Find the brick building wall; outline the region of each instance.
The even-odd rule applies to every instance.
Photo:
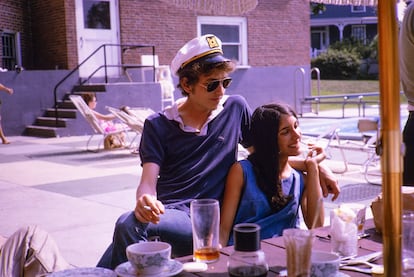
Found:
[[[40,70],[60,68],[68,68],[68,55],[66,39],[66,35],[69,31],[66,29],[65,14],[65,6],[63,0],[44,0],[40,1],[31,1],[32,21],[33,41],[34,61],[35,68]]]
[[[169,64],[178,49],[187,41],[196,36],[197,32],[197,18],[194,12],[178,8],[176,6],[164,3],[160,1],[144,0],[137,1],[131,0],[120,0],[120,17],[121,43],[126,44],[151,44],[155,45],[160,64]],[[138,56],[127,56],[127,63],[137,63]]]
[[[289,1],[259,0],[259,3],[255,10],[248,14],[248,35],[249,57],[249,65],[254,66],[274,66],[301,65],[310,63],[309,53],[310,45],[310,41],[309,26],[310,22],[309,15],[309,6],[307,1],[299,1],[295,0]]]
[[[40,1],[18,0],[2,0],[0,12],[0,29],[9,30],[21,33],[23,66],[27,69],[73,69],[78,63],[75,8],[75,0],[44,0]],[[248,55],[249,66],[284,66],[301,65],[310,63],[309,52],[310,47],[309,24],[310,20],[308,2],[300,0],[283,1],[265,0],[259,0],[258,7],[244,15],[247,19]],[[175,53],[183,44],[197,34],[197,16],[203,14],[181,8],[156,0],[119,0],[119,8],[120,40],[121,44],[154,44],[161,64],[169,64]],[[123,63],[139,63],[139,54],[131,52],[126,54],[123,58]]]
[[[30,8],[27,0],[2,0],[0,6],[0,33],[4,31],[11,32],[20,32],[20,40],[22,52],[21,51],[22,64],[28,67],[31,67],[33,63],[31,50],[32,46],[31,20]],[[1,43],[0,44],[0,55],[2,55],[3,51]]]
[[[310,21],[308,2],[299,0],[284,1],[260,0],[256,9],[244,15],[247,19],[248,54],[249,66],[272,66],[301,65],[310,63],[309,53],[310,45],[309,25]],[[197,13],[176,7],[176,6],[159,1],[149,0],[120,0],[120,17],[121,43],[129,44],[131,43],[154,44],[161,64],[169,64],[175,53],[185,42],[196,36],[197,32],[197,16],[206,14]],[[126,63],[136,63],[137,57],[128,56]]]
[[[66,35],[66,40],[67,62],[67,66],[63,68],[71,69],[75,68],[78,64],[77,42],[75,12],[75,0],[70,0],[68,1],[64,1],[65,8],[65,13]]]

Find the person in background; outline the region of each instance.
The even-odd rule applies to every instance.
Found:
[[[116,117],[112,113],[107,114],[103,114],[96,111],[97,103],[96,93],[83,93],[82,96],[83,99],[88,106],[93,112],[103,130],[108,133],[118,131],[116,130],[126,129],[125,125],[121,123],[114,123],[113,121]],[[126,136],[124,132],[115,134],[106,137],[110,140],[109,144],[113,144],[113,146],[109,146],[109,148],[115,148],[122,147],[126,146],[126,141],[125,143]]]
[[[55,241],[50,234],[38,226],[31,225],[29,226],[20,228],[7,239],[2,246],[0,244],[0,277],[33,277],[46,276],[50,273],[57,271],[73,268],[62,256]]]
[[[2,128],[1,115],[1,99],[0,102],[0,137],[2,141],[2,144],[10,144],[10,141],[8,140],[7,139]],[[0,91],[4,91],[11,95],[15,92],[14,91],[12,88],[7,87],[0,83]]]
[[[98,266],[112,269],[127,261],[125,249],[130,244],[155,238],[172,244],[172,258],[192,254],[192,231],[189,208],[192,199],[209,198],[221,200],[223,196],[225,179],[232,164],[236,162],[239,143],[246,148],[250,148],[250,125],[251,111],[245,99],[238,95],[225,95],[225,90],[231,85],[232,79],[229,74],[235,70],[235,63],[223,56],[221,40],[215,35],[209,34],[192,39],[179,50],[171,64],[171,72],[179,78],[178,86],[184,97],[162,111],[148,117],[145,122],[140,144],[139,153],[143,168],[140,182],[137,189],[135,209],[120,216],[116,223],[112,241],[100,260]],[[325,169],[320,177],[327,196],[329,190],[336,198],[340,192],[332,172]],[[304,167],[303,159],[297,163]]]
[[[414,162],[414,4],[407,1],[407,6],[400,30],[399,42],[400,50],[400,71],[402,87],[408,102],[408,108],[409,114],[402,133],[403,138],[403,142],[405,145],[405,152],[403,160],[403,185],[414,186],[414,172],[413,168]]]
[[[97,103],[97,98],[95,93],[83,93],[82,96],[83,99],[88,106],[93,112],[95,116],[100,122],[101,127],[107,132],[114,131],[118,128],[117,127],[116,125],[113,121],[116,117],[112,114],[111,113],[105,114],[100,113],[96,111]]]
[[[306,174],[292,168],[288,161],[289,157],[301,155],[301,134],[297,115],[289,105],[277,103],[260,106],[253,112],[251,124],[251,138],[254,150],[246,159],[233,164],[227,177],[220,219],[220,242],[221,246],[233,245],[232,229],[235,224],[248,222],[258,224],[261,228],[261,240],[282,235],[283,230],[287,228],[299,228],[299,208],[300,206],[307,228],[323,226],[324,220],[324,210],[320,185],[318,163],[325,159],[325,153],[321,147],[311,146],[305,160]]]

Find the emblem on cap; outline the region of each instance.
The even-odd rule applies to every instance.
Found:
[[[216,36],[208,36],[210,37],[206,37],[207,42],[210,48],[216,48],[220,47],[220,46],[217,40]]]

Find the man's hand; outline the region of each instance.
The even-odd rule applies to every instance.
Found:
[[[160,220],[160,214],[164,214],[165,210],[164,205],[158,200],[153,196],[148,194],[143,194],[137,201],[136,206],[134,212],[135,216],[140,222],[145,223],[151,222],[152,223],[157,224]]]
[[[319,168],[320,184],[322,189],[322,193],[325,198],[328,197],[329,194],[333,194],[333,196],[331,200],[333,201],[337,199],[340,193],[340,188],[339,188],[337,180],[333,173],[325,164],[321,163],[319,164]]]

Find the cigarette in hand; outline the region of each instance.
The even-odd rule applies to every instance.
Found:
[[[150,206],[146,205],[144,205],[143,208],[148,211],[152,211],[152,208]]]

